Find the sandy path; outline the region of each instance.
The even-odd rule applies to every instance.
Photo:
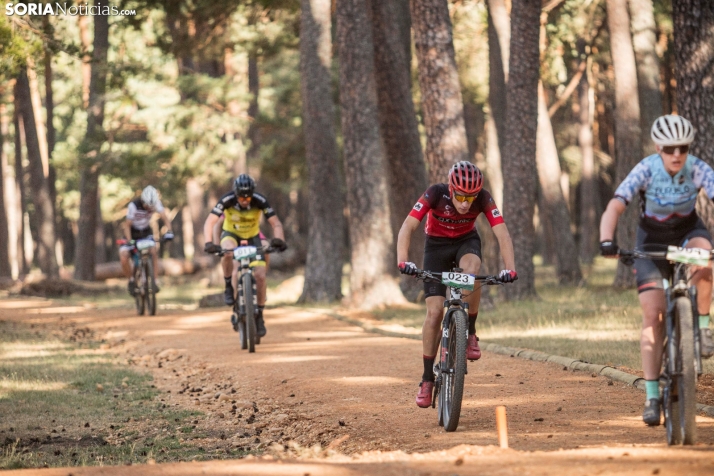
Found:
[[[143,466],[141,474],[225,474],[245,471],[251,474],[423,474],[442,470],[452,474],[481,474],[490,467],[490,474],[554,474],[565,468],[569,474],[613,473],[638,470],[645,474],[714,474],[714,419],[698,417],[700,445],[688,450],[665,448],[663,427],[647,428],[641,421],[642,392],[628,386],[580,372],[565,371],[559,366],[486,353],[479,362],[469,364],[462,415],[458,431],[447,434],[437,424],[436,410],[416,408],[414,400],[421,371],[421,347],[418,341],[374,335],[316,312],[291,308],[265,311],[268,333],[254,355],[239,349],[225,310],[182,312],[161,311],[159,317],[138,317],[127,310],[70,312],[50,308],[3,310],[6,317],[53,325],[88,327],[107,340],[107,347],[152,372],[165,404],[199,409],[207,415],[198,424],[210,434],[202,444],[217,451],[228,446],[247,448],[289,446],[292,454],[306,458],[318,453],[308,448],[316,443],[341,453],[320,461],[284,462],[268,465],[268,461],[212,462]],[[494,406],[507,405],[511,451],[487,446],[496,444]],[[99,469],[72,469],[71,474],[122,474],[124,467]],[[40,470],[39,474],[68,474],[68,470]],[[426,456],[384,452],[397,450],[407,453],[432,453]],[[581,472],[574,472],[575,461],[586,464]]]

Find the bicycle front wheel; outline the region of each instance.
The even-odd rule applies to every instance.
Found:
[[[135,269],[135,286],[134,295],[136,310],[138,316],[144,315],[145,309],[144,286],[145,276],[143,270],[143,266],[141,267],[137,266]]]
[[[244,273],[241,277],[241,285],[243,294],[245,314],[245,326],[249,352],[254,354],[257,337],[257,331],[255,319],[255,314],[253,290],[253,280],[250,273]]]
[[[145,293],[148,312],[152,316],[156,314],[156,308],[157,306],[156,301],[155,284],[153,276],[153,263],[150,258],[146,263],[146,295]]]
[[[693,315],[691,301],[686,297],[682,296],[675,299],[676,320],[678,328],[679,340],[678,344],[679,362],[676,363],[680,374],[678,379],[679,413],[682,438],[682,445],[693,445],[696,441],[696,366],[694,350],[694,334]]]
[[[466,367],[467,325],[467,315],[462,309],[453,312],[449,324],[448,345],[446,354],[441,357],[447,361],[446,370],[442,372],[442,383],[440,403],[444,429],[448,432],[452,432],[457,429],[461,411]]]

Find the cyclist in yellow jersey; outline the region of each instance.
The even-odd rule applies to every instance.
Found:
[[[210,240],[205,243],[204,252],[213,253],[225,249],[234,249],[241,243],[258,247],[262,246],[259,227],[261,215],[264,215],[272,227],[274,236],[270,244],[281,252],[287,249],[282,224],[264,196],[255,192],[255,182],[248,174],[241,174],[234,182],[232,191],[222,196],[207,218],[204,225],[204,236]],[[251,264],[256,281],[257,295],[257,310],[256,323],[258,336],[263,337],[266,333],[263,315],[263,311],[266,299],[266,280],[265,257],[259,253]],[[225,283],[224,302],[229,306],[234,304],[238,265],[233,260],[231,254],[225,254],[222,259]],[[223,214],[224,220],[219,245],[213,242],[213,228]]]

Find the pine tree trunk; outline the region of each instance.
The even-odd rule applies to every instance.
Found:
[[[588,70],[582,76],[578,85],[579,115],[578,142],[582,159],[581,169],[580,194],[580,258],[583,263],[592,264],[596,251],[596,245],[598,241],[597,216],[597,211],[599,207],[599,196],[597,189],[593,144],[593,115],[594,107],[593,88],[590,87]],[[580,41],[582,46],[584,51],[584,42]],[[589,61],[583,57],[582,61]]]
[[[186,189],[187,205],[190,211],[193,234],[194,258],[203,254],[204,246],[205,242],[212,241],[212,237],[204,237],[203,232],[203,226],[205,218],[204,213],[205,204],[204,203],[204,189],[196,179],[191,178],[187,180]]]
[[[174,238],[168,247],[169,249],[169,258],[185,259],[186,256],[184,252],[183,216],[182,209],[178,208],[177,212],[176,212],[171,224],[174,234]]]
[[[447,179],[449,169],[456,162],[469,159],[463,112],[463,104],[453,44],[452,29],[447,0],[411,0],[411,6],[415,45],[418,61],[418,72],[427,141],[426,146],[426,161],[429,167],[429,183],[441,183]]]
[[[502,152],[505,148],[505,132],[506,110],[506,87],[508,75],[508,68],[510,45],[510,18],[504,0],[487,0],[488,16],[489,69],[489,103],[491,115],[496,127],[499,148]]]
[[[10,238],[8,218],[7,219],[5,196],[6,196],[5,183],[5,176],[7,168],[7,159],[4,146],[6,138],[5,133],[0,133],[0,278],[12,277],[12,270],[10,264],[9,244]],[[3,107],[2,115],[4,121],[5,112]]]
[[[610,35],[611,52],[615,76],[615,140],[617,172],[615,181],[619,184],[642,158],[639,98],[637,80],[637,72],[630,30],[630,23],[626,0],[607,0],[607,18]],[[632,249],[635,242],[635,233],[637,226],[637,204],[631,204],[620,219],[617,229],[617,242],[622,249]],[[616,287],[634,287],[634,276],[629,267],[619,262],[614,283]]]
[[[81,172],[80,191],[80,213],[76,246],[76,257],[75,278],[82,280],[95,280],[95,242],[98,194],[98,183],[101,165],[101,147],[106,138],[103,128],[106,83],[108,42],[108,17],[103,15],[94,15],[94,36],[88,111],[87,128],[84,140],[80,148],[81,152],[80,163]]]
[[[305,271],[305,280],[300,302],[333,302],[342,298],[341,285],[344,251],[345,229],[343,183],[334,129],[335,114],[330,73],[332,61],[331,22],[331,0],[301,0],[300,62],[303,111],[303,122],[308,173],[308,244]]]
[[[538,201],[541,208],[541,217],[544,213],[548,216],[549,228],[552,236],[545,235],[545,240],[552,240],[556,261],[556,271],[560,284],[578,285],[582,279],[582,275],[577,257],[577,248],[570,227],[570,215],[560,182],[561,176],[561,169],[553,131],[545,99],[542,83],[538,83],[538,113],[537,146],[536,160],[542,200]]]
[[[396,262],[390,228],[390,209],[384,149],[379,129],[375,75],[374,50],[371,27],[368,17],[368,4],[363,0],[338,0],[336,8],[338,49],[340,61],[340,94],[341,118],[344,141],[344,156],[347,181],[347,202],[349,209],[349,229],[351,249],[351,305],[363,308],[370,308],[381,304],[404,300],[400,291],[390,272]]]
[[[504,216],[513,241],[516,267],[519,278],[514,284],[503,287],[508,300],[519,300],[536,296],[533,258],[535,242],[535,235],[533,225],[534,207],[537,197],[536,143],[538,116],[538,107],[540,4],[531,0],[513,0],[511,14],[511,34],[507,98],[506,137],[508,141],[502,155],[504,183]]]
[[[656,152],[654,144],[650,137],[650,129],[655,120],[663,114],[662,95],[660,88],[660,67],[659,60],[656,50],[657,39],[653,5],[652,0],[629,0],[629,11],[631,15],[631,21],[632,39],[636,61],[641,120],[641,131],[643,155],[650,155]]]
[[[427,187],[426,171],[412,95],[410,70],[411,46],[409,4],[408,0],[372,0],[371,18],[374,43],[376,77],[380,126],[386,150],[390,190],[391,224],[393,239],[395,243],[401,225],[416,201]],[[415,264],[423,261],[424,234],[421,227],[413,233],[410,244],[409,257]],[[403,292],[411,301],[415,299],[423,287],[419,282],[408,276],[403,276],[399,284]],[[397,274],[397,267],[389,270]]]
[[[24,224],[24,216],[26,212],[26,206],[24,198],[24,179],[23,156],[22,157],[24,130],[20,116],[20,107],[17,95],[14,98],[14,107],[15,113],[13,118],[15,150],[14,166],[15,176],[15,219],[17,234],[17,239],[16,244],[19,275],[25,275],[29,273],[29,267],[28,260],[25,254],[24,247],[26,230]]]
[[[675,52],[677,91],[677,105],[679,114],[691,121],[697,132],[690,150],[691,154],[700,158],[714,167],[714,89],[714,3],[707,0],[673,0],[674,42]],[[698,212],[711,232],[714,232],[714,207],[704,194],[700,194],[697,205]]]
[[[259,141],[259,129],[256,122],[259,114],[259,105],[258,101],[260,86],[259,80],[258,59],[258,54],[253,50],[248,53],[248,82],[250,99],[248,111],[249,124],[247,134],[250,145],[246,154],[246,169],[251,165],[255,166],[259,155],[260,142]]]
[[[59,271],[55,253],[55,229],[53,209],[41,153],[32,101],[29,81],[26,70],[22,69],[19,73],[15,88],[15,92],[20,108],[20,112],[24,128],[30,179],[31,193],[34,209],[33,218],[38,237],[37,245],[39,266],[43,273],[49,277],[55,277],[59,275]]]

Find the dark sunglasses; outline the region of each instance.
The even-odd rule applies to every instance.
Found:
[[[662,147],[662,151],[667,154],[674,154],[677,149],[679,149],[679,154],[684,154],[688,153],[689,149],[689,145],[681,145],[679,146],[664,146]]]

